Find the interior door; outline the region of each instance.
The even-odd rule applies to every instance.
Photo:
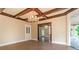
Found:
[[[38,37],[39,36],[38,40],[39,38],[39,41],[43,42],[47,42],[51,43],[52,40],[51,35],[52,37],[51,33],[52,35],[51,28],[51,23],[47,23],[49,24],[40,24],[38,27],[39,33]]]

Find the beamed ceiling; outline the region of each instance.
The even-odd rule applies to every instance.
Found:
[[[29,19],[27,17],[30,15],[34,14],[35,15],[38,17],[39,21],[45,20],[53,18],[62,16],[66,15],[71,12],[77,9],[78,8],[0,8],[0,14],[3,15],[17,19],[25,21],[27,21],[28,23]]]

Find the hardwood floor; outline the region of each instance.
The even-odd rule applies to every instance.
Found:
[[[5,46],[1,47],[0,46],[0,50],[74,50],[74,49],[68,46],[56,44],[48,43],[42,43],[37,41],[29,40],[31,41],[27,41],[18,43]]]

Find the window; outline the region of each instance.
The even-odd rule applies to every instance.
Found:
[[[26,33],[30,33],[30,27],[26,27]]]

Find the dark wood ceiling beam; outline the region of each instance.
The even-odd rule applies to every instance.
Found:
[[[63,10],[67,9],[68,8],[57,8],[44,12],[44,15],[46,15],[57,12]],[[39,17],[42,15],[37,15]]]
[[[48,17],[41,11],[37,8],[33,9],[38,13],[38,15],[42,16],[46,18]]]
[[[28,21],[28,19],[24,19],[17,17],[16,16],[18,16],[19,14],[19,16],[22,15],[34,10],[35,11],[40,15],[44,17],[44,18],[39,19],[40,21],[43,20],[49,19],[62,16],[66,15],[75,10],[79,8],[72,8],[67,11],[64,13],[51,16],[48,17],[37,8],[26,8],[31,10],[25,11],[23,13],[23,11],[19,13],[15,16],[5,13],[6,12],[2,12],[5,8],[1,8],[1,12],[0,14],[3,15],[13,18],[25,21]],[[56,8],[55,7],[54,11],[46,12],[46,14],[53,12],[60,11],[61,11],[61,9],[62,8]],[[64,9],[62,9],[63,10],[66,9],[65,7]],[[55,11],[55,9],[56,9],[56,10]],[[58,9],[60,10],[57,10]],[[22,14],[20,14],[20,13],[21,13]]]
[[[49,16],[47,19],[55,18],[58,17],[66,15],[63,13],[62,14],[58,14],[53,16]],[[39,18],[39,21],[43,20],[47,20],[45,18],[41,18],[40,20]]]
[[[18,17],[30,12],[31,10],[32,12],[32,8],[28,8],[15,15],[15,17]]]
[[[67,11],[61,14],[58,14],[53,16],[49,16],[47,19],[49,19],[57,17],[64,16],[77,9],[79,8],[72,8]],[[44,18],[40,18],[42,19],[39,19],[39,21],[43,20],[47,20]]]
[[[66,15],[79,8],[72,8],[70,9],[64,13]]]
[[[61,17],[59,16],[64,16],[65,14],[63,12],[62,14],[58,14],[53,16],[48,17],[48,19],[52,18]]]
[[[27,19],[17,18],[19,17],[16,18],[15,16],[2,12],[0,14],[6,16],[16,19],[22,20],[23,21],[27,21]]]

